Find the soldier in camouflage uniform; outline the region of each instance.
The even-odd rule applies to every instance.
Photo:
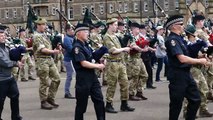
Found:
[[[60,82],[60,77],[59,72],[57,68],[51,55],[59,54],[59,50],[54,49],[53,51],[52,48],[50,41],[46,35],[45,33],[46,25],[46,20],[42,18],[37,18],[39,19],[35,21],[37,29],[37,30],[34,34],[33,38],[34,42],[33,45],[33,49],[35,57],[36,65],[37,76],[39,77],[40,81],[39,93],[41,102],[41,109],[45,109],[50,110],[53,108],[57,108],[59,105],[55,102],[55,98]],[[49,83],[49,79],[51,79],[50,85]],[[48,89],[48,93],[47,91]]]
[[[21,70],[20,68],[20,73],[21,81],[26,82],[24,81],[32,80],[36,80],[33,76],[33,65],[34,67],[32,60],[30,56],[29,51],[33,50],[32,47],[28,48],[26,41],[26,34],[24,29],[20,29],[19,32],[19,38],[24,47],[26,47],[27,52],[28,51],[23,57],[25,64],[24,62],[24,66]],[[28,79],[26,78],[26,74],[25,72],[27,68],[28,66]]]
[[[130,82],[129,89],[129,99],[135,101],[143,100],[147,100],[147,98],[143,96],[143,93],[144,87],[147,81],[148,77],[148,75],[144,64],[141,58],[141,52],[145,52],[148,51],[148,48],[143,48],[145,49],[140,48],[136,43],[136,40],[138,40],[140,36],[139,35],[139,31],[140,23],[139,25],[136,21],[132,23],[131,26],[132,33],[134,38],[132,42],[130,42],[130,46],[132,49],[132,53],[131,51],[127,60],[127,70],[128,78]]]
[[[207,104],[207,97],[208,87],[207,82],[203,73],[202,68],[205,66],[199,65],[193,65],[190,70],[191,73],[194,79],[195,80],[199,90],[201,97],[201,101],[199,115],[202,117],[212,117],[213,115],[213,113],[211,113],[208,111]],[[194,43],[198,41],[195,36],[197,35],[197,32],[195,27],[193,26],[187,26],[186,31],[188,38],[191,43]],[[185,104],[184,110],[184,112],[185,114],[187,110],[186,109],[187,106]],[[200,52],[199,54],[195,56],[198,57],[202,56],[202,55]],[[198,22],[202,22],[202,20],[203,19],[196,21]],[[204,40],[204,39],[199,38],[199,39]],[[194,18],[197,19],[199,18],[196,18],[197,16]],[[199,17],[203,18],[200,15]]]
[[[95,50],[99,49],[101,45],[102,47],[103,45],[102,35],[100,34],[101,30],[101,25],[103,25],[99,22],[98,22],[93,26],[95,27],[91,28],[90,39],[94,42],[89,42],[91,43],[91,47]],[[96,74],[100,77],[102,77],[102,85],[105,86],[107,85],[107,81],[105,80],[107,80],[106,75],[106,71],[105,73],[106,66],[105,69],[103,71],[97,70],[96,69]],[[106,59],[104,58],[105,56],[101,58],[100,61],[100,62],[105,63],[106,63]]]
[[[117,30],[117,19],[113,18],[107,21],[107,24],[108,28],[107,32],[104,36],[103,41],[104,41],[104,45],[108,48],[109,53],[109,57],[107,59],[108,68],[107,69],[107,76],[108,86],[106,94],[106,112],[113,113],[117,113],[117,111],[115,111],[112,104],[114,95],[115,93],[117,82],[119,83],[120,87],[121,101],[122,101],[120,109],[122,110],[120,111],[134,111],[135,109],[128,106],[128,102],[127,104],[128,98],[128,81],[125,64],[124,59],[124,52],[129,52],[131,48],[127,47],[121,48],[121,44],[120,44],[118,39],[115,35],[115,33]]]

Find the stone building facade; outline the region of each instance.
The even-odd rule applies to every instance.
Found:
[[[101,19],[105,20],[112,17],[118,17],[117,10],[124,19],[127,15],[128,18],[137,20],[138,22],[142,22],[146,21],[148,17],[153,18],[165,18],[164,14],[159,10],[155,4],[153,4],[153,1],[156,1],[166,14],[171,15],[179,13],[185,15],[187,19],[191,17],[190,13],[186,6],[189,5],[192,10],[197,9],[204,11],[207,16],[211,18],[213,15],[213,0],[0,0],[0,23],[6,24],[10,26],[11,30],[15,33],[15,28],[20,28],[20,27],[24,28],[26,25],[28,6],[28,2],[30,3],[34,10],[37,15],[46,18],[50,24],[52,24],[56,30],[62,31],[63,21],[59,15],[56,11],[56,8],[63,13],[73,24],[77,22],[82,20],[85,12],[86,8],[88,8],[96,15]]]

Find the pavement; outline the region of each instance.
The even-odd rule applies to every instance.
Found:
[[[76,103],[76,99],[64,99],[64,86],[66,74],[61,72],[61,83],[56,97],[56,101],[60,104],[59,108],[51,110],[40,110],[40,103],[38,91],[39,85],[39,78],[35,81],[22,82],[18,81],[18,85],[20,90],[20,112],[24,120],[74,120],[74,115]],[[116,114],[112,114],[106,113],[106,120],[168,120],[169,108],[168,81],[167,83],[166,78],[162,77],[163,82],[154,82],[154,86],[158,87],[155,89],[144,89],[144,95],[149,99],[145,101],[129,101],[129,105],[137,109],[133,112],[120,112]],[[84,116],[85,120],[96,120],[95,112],[93,106],[91,99],[89,99],[87,110]],[[4,110],[2,114],[2,120],[10,120],[10,111],[9,98],[5,102]],[[120,110],[120,101],[119,84],[115,93],[114,102],[114,107],[116,110]],[[209,111],[213,111],[213,103],[208,103]],[[74,88],[75,80],[73,80],[71,90],[72,94],[74,94]],[[213,118],[199,118],[196,120],[212,120]],[[106,87],[102,87],[104,97],[106,93]],[[183,119],[182,111],[180,115],[180,120],[184,120]]]

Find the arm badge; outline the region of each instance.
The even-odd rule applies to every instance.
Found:
[[[171,40],[171,44],[172,46],[176,46],[176,44],[175,40]]]

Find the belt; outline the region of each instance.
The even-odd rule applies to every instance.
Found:
[[[121,60],[107,60],[107,62],[121,62]]]
[[[37,58],[46,58],[51,59],[53,57],[49,56],[37,56]]]

